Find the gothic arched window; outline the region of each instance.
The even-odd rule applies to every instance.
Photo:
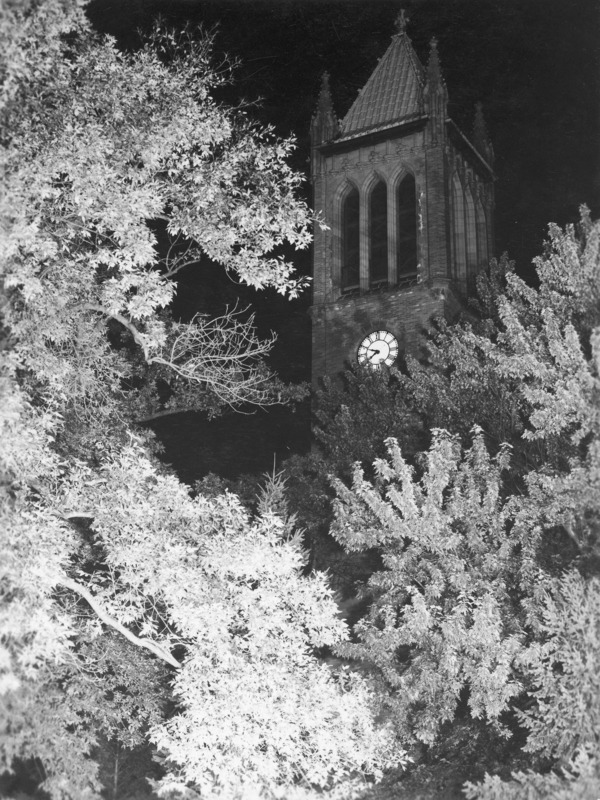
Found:
[[[370,254],[369,267],[369,280],[370,286],[387,282],[388,278],[388,247],[387,198],[387,187],[383,181],[379,181],[373,189],[370,195],[369,216],[370,220],[369,241]]]
[[[354,187],[344,198],[342,208],[342,252],[341,285],[342,291],[348,291],[359,287],[360,279],[360,239],[359,216],[359,191]]]
[[[397,239],[398,245],[397,262],[398,278],[416,274],[418,258],[417,253],[417,210],[415,178],[411,175],[407,175],[399,185],[397,195]]]
[[[452,187],[453,209],[453,236],[454,244],[455,274],[458,279],[464,279],[466,276],[466,247],[465,224],[464,199],[462,186],[456,173],[453,178]]]

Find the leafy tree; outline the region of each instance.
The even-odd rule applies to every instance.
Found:
[[[519,661],[529,678],[531,706],[520,713],[521,721],[530,734],[525,748],[537,761],[542,760],[554,767],[551,771],[526,770],[514,772],[510,781],[503,781],[497,776],[487,776],[481,784],[466,783],[465,794],[471,800],[516,800],[524,796],[559,800],[577,797],[586,800],[595,800],[600,790],[600,764],[598,760],[598,720],[600,713],[598,678],[600,666],[600,584],[597,577],[587,581],[574,569],[552,583],[541,602],[539,635],[520,655]]]
[[[285,461],[284,468],[287,479],[287,498],[304,530],[311,557],[311,568],[328,570],[344,596],[351,591],[356,580],[365,577],[372,568],[369,558],[357,558],[354,564],[329,534],[333,513],[334,493],[330,476],[351,477],[353,464],[357,461],[368,464],[385,453],[384,439],[391,435],[401,438],[403,446],[410,452],[416,452],[423,439],[420,421],[404,400],[403,377],[398,370],[373,371],[356,366],[345,370],[341,380],[324,379],[314,398],[313,407],[313,431],[316,446],[313,452],[303,456],[293,455]]]
[[[415,452],[419,449],[418,422],[415,414],[408,407],[403,395],[403,377],[398,370],[371,370],[355,366],[343,372],[343,383],[326,378],[321,389],[317,394],[314,432],[320,451],[329,464],[330,471],[340,476],[350,476],[353,464],[357,461],[372,463],[376,457],[383,455],[382,444],[384,439],[390,436],[401,437],[406,451]]]
[[[498,261],[492,260],[487,271],[478,276],[478,299],[462,325],[450,325],[441,319],[435,320],[435,327],[427,340],[427,356],[422,362],[408,355],[402,367],[374,371],[355,366],[345,370],[341,380],[325,379],[315,395],[313,431],[318,448],[311,455],[287,459],[286,470],[292,483],[289,498],[302,524],[308,530],[317,565],[330,565],[331,546],[327,532],[332,522],[334,497],[330,475],[350,480],[354,462],[361,462],[370,477],[373,460],[386,456],[385,440],[393,437],[398,441],[406,458],[411,462],[416,453],[429,445],[433,429],[444,428],[460,436],[462,443],[468,447],[473,426],[480,426],[485,433],[487,445],[496,450],[506,441],[513,445],[511,474],[515,480],[522,471],[516,468],[518,463],[539,459],[539,444],[521,439],[528,413],[517,390],[518,378],[511,380],[501,376],[487,357],[486,346],[498,338],[500,322],[496,303],[507,287],[507,276],[514,274],[514,266],[505,256]]]
[[[387,441],[389,458],[376,460],[374,480],[368,480],[356,465],[351,488],[339,481],[333,534],[351,552],[379,547],[383,567],[372,574],[364,591],[372,603],[368,615],[354,628],[358,641],[343,645],[338,652],[372,665],[386,691],[391,714],[402,733],[430,744],[440,736],[442,722],[453,720],[463,699],[472,718],[482,718],[502,731],[501,722],[519,723],[528,733],[526,748],[535,771],[515,774],[513,782],[503,783],[497,776],[469,789],[472,798],[547,797],[594,796],[598,785],[597,740],[598,694],[596,685],[599,633],[597,607],[599,552],[600,424],[600,223],[592,223],[584,208],[580,225],[562,230],[552,225],[546,253],[536,261],[540,288],[529,288],[509,269],[489,294],[489,318],[476,327],[468,322],[444,329],[434,344],[433,369],[410,368],[406,382],[440,419],[459,421],[461,407],[468,421],[478,423],[465,447],[463,425],[433,430],[431,448],[410,465],[393,439]],[[511,413],[493,418],[492,406],[505,396]],[[505,426],[511,444],[502,444],[500,432],[511,418],[519,422]],[[492,397],[480,393],[480,381],[495,388]],[[543,775],[542,767],[558,769]]]
[[[501,473],[509,466],[506,450],[495,459],[489,457],[480,431],[476,433],[473,445],[462,457],[457,441],[439,431],[427,455],[422,477],[416,482],[394,439],[387,440],[391,459],[375,461],[379,486],[375,489],[356,468],[351,490],[339,482],[333,533],[349,550],[380,546],[384,569],[370,577],[369,588],[373,600],[368,616],[354,627],[361,642],[340,648],[340,653],[374,664],[392,691],[390,706],[394,720],[405,736],[413,735],[425,743],[434,742],[442,724],[454,717],[462,693],[468,689],[471,715],[495,721],[519,687],[509,667],[520,646],[520,632],[511,598],[518,579],[518,560],[514,557],[522,536],[506,537],[511,511],[501,499]]]
[[[227,77],[209,67],[210,38],[156,33],[153,41],[134,55],[121,54],[110,41],[95,41],[81,15],[77,21],[58,18],[54,6],[26,10],[9,12],[4,22],[2,137],[4,184],[2,213],[7,222],[3,273],[5,290],[16,290],[25,305],[10,302],[4,310],[20,359],[30,374],[36,392],[48,386],[70,398],[62,410],[74,427],[83,452],[102,431],[102,426],[150,415],[162,407],[154,387],[158,378],[170,383],[169,410],[271,402],[281,399],[282,390],[261,362],[271,343],[258,341],[250,320],[231,310],[215,321],[198,316],[190,323],[180,323],[160,313],[175,296],[177,273],[197,262],[210,258],[255,288],[272,287],[293,297],[304,283],[276,250],[286,242],[301,248],[309,244],[309,216],[304,203],[295,197],[301,178],[285,164],[293,142],[274,139],[269,130],[256,127],[245,114],[216,104],[209,92]],[[167,234],[169,247],[157,246]]]
[[[303,248],[309,241],[309,212],[295,194],[300,179],[285,163],[292,145],[253,125],[244,113],[216,104],[210,93],[222,77],[210,67],[207,39],[161,33],[137,53],[125,54],[92,33],[77,2],[52,0],[9,4],[0,19],[2,92],[0,121],[3,144],[1,299],[4,318],[0,356],[1,536],[0,685],[6,717],[0,736],[0,770],[36,768],[42,789],[55,800],[99,798],[102,787],[94,752],[106,740],[117,749],[152,741],[163,763],[155,791],[164,796],[297,796],[312,786],[329,787],[348,773],[375,772],[404,758],[389,728],[376,726],[377,703],[368,681],[349,671],[332,671],[316,654],[348,637],[324,576],[304,577],[304,554],[279,496],[277,515],[266,497],[252,518],[232,494],[191,497],[188,489],[152,459],[149,435],[135,429],[134,420],[160,409],[156,380],[170,382],[169,409],[279,400],[283,391],[259,360],[265,349],[244,319],[232,312],[218,319],[173,320],[169,313],[177,273],[187,264],[208,257],[256,288],[271,286],[292,296],[303,284],[277,252],[285,241]],[[167,233],[171,243],[164,254],[158,238]]]

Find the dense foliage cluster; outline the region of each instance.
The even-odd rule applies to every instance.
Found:
[[[492,263],[489,273],[480,277],[479,317],[453,326],[442,325],[430,345],[430,363],[425,365],[409,360],[407,374],[400,376],[407,410],[419,415],[432,440],[427,451],[407,459],[396,438],[387,438],[387,458],[376,458],[371,479],[355,464],[351,487],[336,479],[335,516],[331,531],[349,552],[379,551],[382,563],[361,590],[370,603],[368,614],[354,627],[356,641],[338,648],[339,653],[368,665],[378,674],[391,716],[406,742],[414,739],[431,745],[448,731],[447,723],[466,713],[507,736],[520,728],[528,733],[525,749],[535,770],[516,774],[512,783],[494,777],[467,789],[470,798],[555,797],[596,797],[600,786],[598,747],[600,620],[598,615],[600,487],[600,224],[591,222],[585,209],[579,226],[561,230],[552,225],[546,253],[536,261],[540,288],[532,289],[517,277],[508,263]]]
[[[68,398],[61,413],[68,416],[84,453],[104,426],[145,416],[163,407],[155,389],[158,378],[170,385],[169,408],[217,408],[222,404],[271,403],[282,391],[261,362],[270,345],[257,339],[249,320],[237,313],[226,313],[216,322],[200,316],[187,325],[160,313],[174,299],[177,273],[207,258],[256,288],[271,287],[293,296],[303,283],[288,262],[272,253],[284,242],[303,248],[310,242],[308,209],[295,195],[301,179],[285,164],[293,143],[279,140],[253,124],[246,115],[213,102],[210,93],[227,75],[210,67],[210,38],[157,32],[149,44],[134,55],[121,54],[110,40],[95,40],[84,18],[60,13],[53,4],[31,8],[7,13],[3,23],[3,152],[4,286],[18,289],[24,306],[12,302],[4,311],[20,362],[29,371],[35,392],[48,385]]]
[[[309,212],[296,195],[300,179],[285,163],[292,145],[253,125],[243,112],[215,103],[210,93],[223,76],[209,65],[210,43],[204,36],[161,33],[134,55],[119,52],[112,41],[94,36],[77,1],[9,2],[1,16],[2,247],[0,285],[3,318],[0,380],[1,504],[0,687],[3,711],[0,735],[0,773],[13,771],[55,800],[98,798],[106,778],[99,766],[108,754],[151,742],[160,762],[154,789],[161,796],[288,797],[331,786],[349,774],[375,773],[404,759],[388,726],[376,726],[377,702],[366,679],[330,669],[316,653],[348,638],[324,576],[305,577],[303,547],[283,511],[274,514],[267,503],[251,518],[232,494],[197,498],[153,459],[151,437],[134,426],[136,419],[165,408],[156,383],[169,384],[168,410],[272,402],[285,391],[261,363],[268,346],[257,339],[248,320],[236,313],[181,322],[169,314],[178,272],[207,257],[252,286],[294,295],[303,284],[277,252],[283,242],[303,248],[309,241]],[[110,775],[113,794],[117,793],[117,762]]]

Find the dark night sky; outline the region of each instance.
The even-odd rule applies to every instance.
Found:
[[[497,253],[507,250],[525,273],[532,257],[539,253],[548,221],[563,223],[576,220],[578,205],[585,202],[600,214],[600,2],[596,0],[419,0],[359,2],[320,0],[92,0],[89,14],[99,29],[114,34],[123,46],[136,47],[137,29],[145,29],[157,12],[176,27],[187,21],[219,26],[216,48],[242,59],[235,84],[228,92],[229,98],[264,99],[256,113],[263,121],[273,123],[281,134],[295,133],[299,143],[295,166],[307,169],[308,128],[323,70],[330,71],[337,114],[343,116],[389,43],[401,4],[411,19],[407,30],[421,59],[426,61],[429,41],[435,34],[450,95],[450,114],[466,134],[470,134],[475,103],[482,100],[496,155],[497,193],[496,226]]]
[[[121,47],[134,48],[139,44],[139,31],[149,28],[153,17],[160,13],[168,24],[178,27],[186,22],[219,25],[215,48],[241,60],[234,84],[226,90],[223,100],[263,98],[255,113],[261,121],[273,124],[281,135],[295,134],[299,142],[294,166],[307,172],[309,149],[308,131],[323,71],[329,70],[336,113],[343,116],[388,46],[400,7],[404,7],[410,20],[407,31],[421,60],[426,61],[431,37],[436,35],[450,98],[450,115],[466,134],[470,135],[475,104],[481,100],[496,154],[496,254],[507,251],[525,277],[532,278],[531,258],[541,253],[548,222],[566,223],[577,221],[579,204],[587,203],[596,217],[600,212],[600,0],[360,0],[92,0],[88,13],[97,29],[115,35]],[[281,333],[273,364],[289,380],[306,378],[309,365],[307,298],[290,306],[269,293],[250,293],[248,299],[256,303],[258,320],[264,332],[271,326]],[[235,296],[236,286],[190,278],[185,294],[190,303],[206,301],[207,294]],[[310,258],[302,253],[295,262],[302,272],[310,271]]]

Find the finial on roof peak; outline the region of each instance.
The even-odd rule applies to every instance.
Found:
[[[434,36],[430,42],[430,50],[427,68],[426,89],[425,87],[428,111],[429,115],[437,120],[441,126],[446,117],[447,110],[448,94],[446,85],[442,73],[437,45],[437,40]]]
[[[334,112],[329,81],[329,74],[326,70],[321,77],[321,85],[316,108],[312,121],[312,129],[318,141],[325,141],[330,139],[337,134],[339,127]]]
[[[406,27],[410,20],[406,15],[405,10],[402,8],[399,13],[395,20],[395,24],[398,34],[405,34]]]
[[[327,106],[331,106],[331,93],[329,80],[330,76],[328,71],[323,71],[321,78],[321,84],[319,96],[318,103],[320,107]]]
[[[438,49],[437,44],[438,46],[437,38],[433,37],[430,42],[430,51],[428,65],[428,73],[430,81],[437,82],[441,82],[442,80],[441,70]]]

